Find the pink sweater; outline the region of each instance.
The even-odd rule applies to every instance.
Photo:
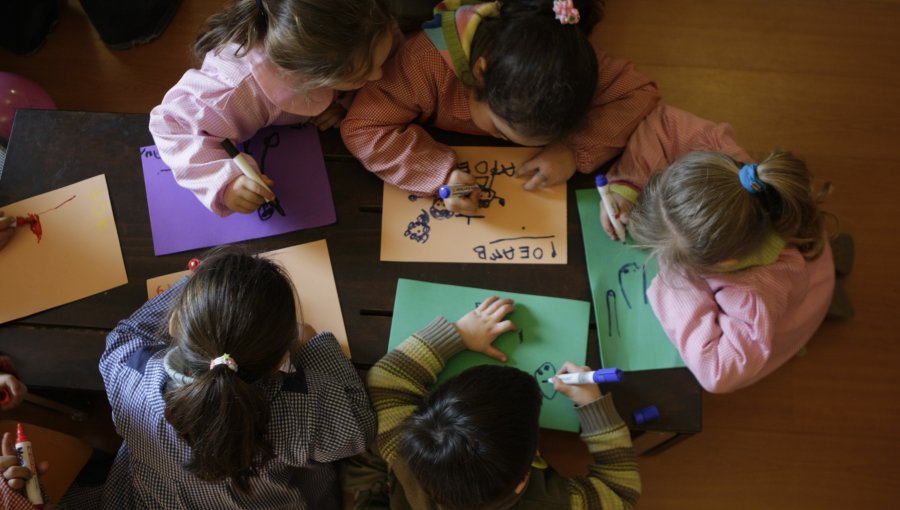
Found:
[[[393,58],[385,65],[383,79],[368,84],[359,91],[341,127],[342,136],[346,146],[365,166],[385,181],[407,191],[422,195],[432,195],[445,183],[456,162],[456,155],[451,148],[435,141],[420,124],[426,124],[445,130],[487,136],[472,121],[466,88],[424,33],[420,32],[406,41]],[[598,50],[599,80],[596,94],[584,129],[568,138],[565,143],[575,152],[578,171],[588,173],[619,154],[633,131],[660,99],[655,83],[636,71],[630,62],[613,58]]]
[[[170,167],[178,184],[193,191],[204,205],[215,213],[223,216],[231,214],[222,201],[226,185],[242,174],[220,145],[220,141],[226,137],[238,142],[247,140],[263,127],[297,123],[323,112],[336,97],[333,89],[315,89],[302,93],[296,92],[303,86],[286,75],[257,48],[241,58],[235,57],[236,45],[230,45],[217,54],[207,53],[201,68],[188,70],[177,84],[168,91],[162,103],[151,111],[149,126],[162,158]]]
[[[830,305],[835,281],[834,265],[830,248],[826,243],[826,250],[815,261],[806,261],[795,247],[787,246],[774,263],[712,276],[687,278],[670,271],[654,278],[647,292],[649,301],[661,324],[687,366],[707,391],[718,393],[734,391],[760,380],[790,359],[809,341],[823,320]],[[691,150],[722,151],[741,161],[750,162],[749,156],[735,143],[732,126],[713,123],[672,107],[659,106],[636,130],[620,160],[612,171],[617,178],[627,179],[643,186],[653,171],[664,169],[675,160]]]

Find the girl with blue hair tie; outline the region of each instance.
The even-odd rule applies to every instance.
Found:
[[[660,106],[637,129],[620,161],[609,171],[609,182],[622,211],[632,210],[621,217],[637,247],[645,248],[658,258],[660,269],[645,294],[666,333],[702,386],[710,392],[729,392],[751,384],[771,373],[802,349],[828,313],[835,286],[835,267],[818,204],[830,189],[815,190],[805,163],[788,152],[776,151],[757,164],[735,143],[732,126],[710,122],[670,106]],[[604,211],[600,213],[608,234],[615,238]]]

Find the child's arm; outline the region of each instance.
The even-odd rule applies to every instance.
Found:
[[[147,302],[127,319],[122,320],[107,336],[105,349],[100,359],[99,367],[107,394],[115,413],[115,402],[128,401],[121,393],[130,391],[130,388],[123,388],[119,382],[122,378],[135,374],[142,374],[147,361],[151,356],[168,345],[170,341],[167,318],[170,309],[180,294],[182,286],[187,282],[187,278],[182,278],[169,289]]]
[[[491,297],[482,302],[479,307],[462,318],[454,325],[442,317],[437,318],[428,326],[410,337],[376,363],[369,372],[367,380],[373,405],[378,416],[378,435],[376,439],[377,452],[390,464],[395,460],[399,425],[418,408],[430,386],[434,384],[448,359],[467,348],[505,361],[505,356],[490,345],[501,334],[515,329],[515,325],[503,318],[514,310],[512,300]]]
[[[411,193],[423,196],[435,195],[439,187],[447,182],[450,173],[456,165],[456,154],[451,148],[434,140],[420,124],[434,121],[440,94],[448,89],[448,84],[458,80],[424,34],[420,33],[401,46],[396,55],[385,63],[383,79],[368,84],[358,91],[352,105],[341,125],[341,133],[345,144],[367,169],[375,173],[384,181]]]
[[[206,207],[218,215],[225,216],[238,209],[234,202],[230,208],[226,201],[226,191],[245,180],[237,164],[225,152],[220,145],[221,139],[228,138],[236,142],[248,139],[260,129],[272,123],[281,112],[267,101],[258,99],[266,96],[251,80],[245,80],[235,85],[220,79],[204,70],[191,69],[165,96],[163,102],[151,111],[149,127],[160,154],[180,186],[191,190]],[[231,193],[244,191],[245,186]]]
[[[362,453],[375,437],[376,419],[364,382],[349,359],[345,356],[334,335],[328,332],[318,334],[304,344],[297,354],[297,366],[305,367],[305,376],[311,392],[315,399],[314,408],[317,412],[316,416],[306,417],[311,425],[309,452],[311,460],[324,463],[331,462]]]
[[[678,350],[683,360],[702,386],[709,392],[722,393],[733,391],[747,385],[764,367],[772,354],[774,326],[787,308],[791,289],[798,273],[803,271],[804,261],[798,252],[769,265],[745,270],[738,274],[718,276],[715,283],[697,277],[685,278],[672,272],[666,273],[664,279],[655,278],[647,291],[648,300],[667,335]]]
[[[581,437],[593,458],[593,462],[589,467],[589,474],[568,479],[571,509],[607,509],[632,508],[640,497],[641,485],[637,460],[633,449],[629,430],[616,411],[611,395],[602,395],[598,386],[594,384],[578,385],[569,385],[556,380],[553,387],[568,397],[576,406],[582,427]],[[566,373],[590,371],[590,367],[580,367],[568,361],[557,373]]]

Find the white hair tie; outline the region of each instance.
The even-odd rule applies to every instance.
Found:
[[[234,358],[230,354],[224,353],[223,355],[212,360],[211,359],[209,367],[211,371],[216,365],[225,364],[231,371],[238,372],[238,366]]]

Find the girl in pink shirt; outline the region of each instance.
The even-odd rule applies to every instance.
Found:
[[[577,171],[590,172],[620,153],[637,124],[653,109],[660,96],[654,83],[636,71],[630,62],[612,58],[593,46],[588,36],[602,15],[595,0],[509,0],[481,3],[464,0],[444,0],[435,8],[435,19],[425,24],[425,30],[409,38],[386,65],[383,79],[366,85],[357,95],[340,130],[347,148],[370,170],[389,183],[416,195],[435,195],[443,183],[475,184],[474,176],[456,169],[457,157],[451,148],[435,141],[422,125],[463,133],[494,136],[524,145],[545,147],[539,154],[516,170],[516,175],[527,178],[526,189],[563,182]],[[457,211],[477,209],[478,190],[466,197],[453,197],[444,201],[448,209]]]
[[[647,290],[647,297],[664,330],[702,386],[710,392],[729,392],[751,384],[775,370],[798,352],[813,335],[829,310],[835,283],[834,265],[818,205],[828,190],[814,191],[806,165],[788,152],[774,152],[760,163],[754,163],[734,141],[731,126],[712,123],[675,108],[660,106],[639,129],[612,173],[613,190],[626,197],[632,187],[642,188],[627,219],[628,231],[638,247],[649,249],[659,260],[660,271]]]
[[[358,89],[367,82],[381,78],[381,68],[392,47],[393,22],[388,9],[388,0],[235,0],[231,5],[208,20],[206,32],[200,35],[194,47],[195,56],[203,62],[201,69],[190,69],[151,112],[150,129],[163,160],[170,166],[178,183],[194,192],[205,207],[222,216],[235,212],[250,213],[274,195],[242,175],[237,165],[219,145],[224,138],[240,141],[248,139],[264,126],[296,123],[311,120],[321,129],[338,125],[345,114],[344,107],[335,102],[339,92]],[[263,175],[269,187],[277,185]]]

